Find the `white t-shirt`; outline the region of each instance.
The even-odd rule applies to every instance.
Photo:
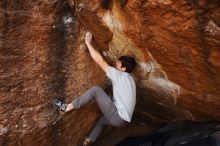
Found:
[[[129,75],[130,74],[126,72],[122,72],[110,66],[107,69],[106,75],[111,79],[113,87],[113,101],[116,106],[118,110],[119,116],[126,121],[130,122],[133,114],[134,109],[136,102],[136,86],[133,77]]]

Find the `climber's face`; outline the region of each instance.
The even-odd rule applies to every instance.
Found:
[[[126,68],[122,66],[122,65],[121,61],[117,61],[116,64],[116,69],[120,71],[125,72]]]

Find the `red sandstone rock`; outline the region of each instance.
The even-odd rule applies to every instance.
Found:
[[[84,43],[84,36],[86,31],[91,31],[94,35],[94,46],[105,55],[111,61],[122,55],[129,55],[135,57],[138,62],[138,66],[134,74],[138,87],[138,99],[134,119],[156,125],[162,122],[169,122],[184,119],[188,119],[200,121],[209,120],[220,120],[220,74],[220,8],[218,0],[208,1],[202,0],[198,1],[148,0],[142,1],[129,0],[125,6],[121,7],[119,1],[114,0],[111,7],[107,10],[100,7],[100,0],[71,0],[67,1],[51,0],[34,0],[13,1],[1,0],[0,5],[0,95],[0,145],[65,145],[79,145],[92,127],[100,113],[96,105],[92,103],[79,110],[62,116],[51,107],[50,101],[53,96],[58,96],[68,102],[85,91],[93,85],[104,85],[105,75],[97,65],[91,59]]]

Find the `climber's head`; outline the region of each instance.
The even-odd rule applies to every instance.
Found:
[[[132,57],[125,56],[121,56],[116,63],[116,69],[120,71],[125,72],[131,73],[133,70],[136,64],[135,59]]]

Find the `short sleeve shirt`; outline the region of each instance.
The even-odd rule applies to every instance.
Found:
[[[109,66],[106,73],[107,77],[111,79],[113,87],[113,101],[116,106],[120,117],[126,121],[130,123],[133,113],[136,102],[136,86],[133,78],[130,74],[126,72],[122,72],[110,66]]]

